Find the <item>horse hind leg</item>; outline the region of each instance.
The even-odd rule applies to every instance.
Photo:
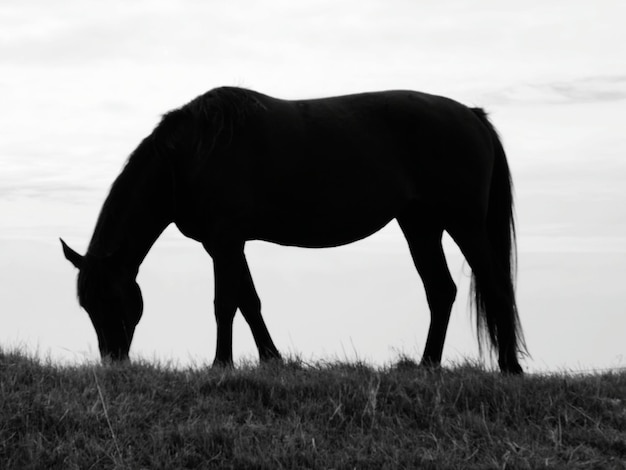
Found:
[[[457,227],[449,231],[450,235],[458,245],[472,270],[472,287],[476,312],[479,341],[488,339],[498,353],[498,363],[502,372],[518,374],[523,372],[517,358],[519,343],[523,341],[520,337],[513,284],[510,273],[500,268],[488,237],[487,232],[484,228]]]
[[[445,258],[441,242],[443,231],[436,222],[427,218],[419,218],[415,213],[405,214],[398,218],[398,222],[407,240],[412,258],[423,283],[426,294],[431,316],[431,320],[421,365],[427,367],[435,367],[440,364],[451,311],[456,296],[457,288],[451,277]]]

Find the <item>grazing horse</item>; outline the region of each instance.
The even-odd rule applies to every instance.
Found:
[[[386,91],[310,100],[282,100],[244,89],[225,87],[209,91],[166,115],[134,151],[106,197],[86,254],[81,256],[61,240],[65,256],[79,271],[77,286],[80,305],[87,311],[96,331],[101,355],[116,360],[127,359],[133,335],[144,306],[136,278],[140,264],[164,229],[173,221],[184,235],[200,242],[214,261],[217,338],[215,364],[232,364],[232,324],[238,308],[249,325],[262,361],[281,358],[261,315],[261,307],[243,251],[247,240],[262,240],[284,245],[315,248],[339,246],[363,239],[397,218],[425,288],[432,319],[421,364],[435,367],[440,361],[456,288],[448,269],[441,242],[444,229],[460,248],[472,270],[473,303],[476,314],[479,344],[486,342],[496,352],[502,372],[522,373],[517,354],[526,352],[515,301],[515,239],[511,177],[502,144],[483,110],[466,106],[447,98],[411,91]]]

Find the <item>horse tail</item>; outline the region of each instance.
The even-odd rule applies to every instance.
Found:
[[[485,344],[487,336],[492,346],[500,348],[500,361],[505,360],[502,356],[503,348],[508,358],[516,357],[517,353],[528,354],[519,318],[515,297],[517,266],[517,252],[512,178],[504,149],[496,130],[489,120],[486,113],[481,108],[471,108],[490,133],[494,155],[494,163],[491,180],[486,221],[487,236],[490,247],[494,276],[498,277],[498,288],[504,289],[503,293],[508,303],[503,310],[486,309],[485,293],[473,272],[470,287],[476,314],[477,330],[480,345]]]

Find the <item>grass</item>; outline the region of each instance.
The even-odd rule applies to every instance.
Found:
[[[427,372],[405,358],[385,369],[374,369],[364,364],[327,363],[306,364],[296,359],[268,366],[243,365],[236,369],[177,369],[151,364],[59,366],[12,352],[0,352],[0,468],[118,469],[229,468],[277,469],[282,468],[460,468],[626,468],[626,372],[580,376],[552,375],[504,376],[469,365]]]

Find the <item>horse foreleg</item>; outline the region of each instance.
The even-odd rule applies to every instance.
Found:
[[[214,310],[217,327],[217,342],[214,362],[214,366],[231,366],[233,363],[232,350],[232,336],[233,322],[237,307],[237,293],[240,275],[240,270],[233,261],[236,257],[221,254],[219,255],[213,255],[214,263],[214,275],[215,289]]]
[[[442,230],[436,228],[434,221],[426,220],[415,212],[398,218],[398,222],[407,240],[414,263],[423,283],[430,311],[431,319],[427,340],[421,363],[422,366],[433,367],[440,364],[451,311],[456,294],[456,286],[451,277],[445,258],[441,242]]]
[[[233,320],[240,301],[242,280],[245,276],[247,269],[243,252],[244,242],[238,240],[228,232],[223,230],[217,232],[209,242],[202,243],[205,249],[213,259],[215,291],[214,306],[217,328],[217,341],[214,365],[223,366],[231,366],[233,363],[232,346]]]
[[[259,354],[261,361],[268,361],[281,358],[280,354],[274,344],[261,313],[261,303],[255,288],[247,262],[242,252],[243,273],[241,279],[239,301],[239,307],[252,332]]]
[[[261,314],[261,304],[255,289],[246,259],[243,250],[243,243],[205,246],[214,261],[215,291],[215,312],[217,327],[217,344],[214,365],[232,365],[232,332],[234,315],[239,308],[250,327],[258,349],[261,361],[280,359],[280,355],[272,340]]]

